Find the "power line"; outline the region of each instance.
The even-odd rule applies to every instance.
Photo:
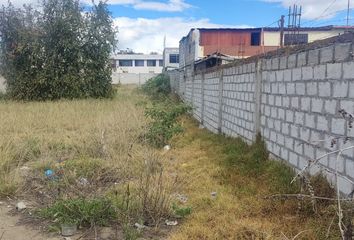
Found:
[[[325,17],[324,14],[335,4],[337,0],[333,0],[335,1],[332,1],[329,5],[319,16],[314,19],[303,23],[303,25],[308,23],[316,21],[324,17]],[[328,16],[336,12],[333,12],[330,14],[325,16],[327,16]],[[335,11],[337,12],[339,11]]]

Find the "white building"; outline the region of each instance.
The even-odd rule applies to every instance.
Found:
[[[165,71],[169,70],[178,69],[179,67],[179,48],[165,48],[163,54],[163,67]]]
[[[163,68],[163,56],[158,54],[117,54],[111,56],[112,64],[112,83],[115,84],[121,83],[122,84],[143,84],[149,79],[161,73]]]

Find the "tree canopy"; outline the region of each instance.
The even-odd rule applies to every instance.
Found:
[[[65,98],[108,97],[112,95],[110,56],[116,45],[115,32],[112,19],[105,3],[101,1],[97,4],[83,8],[78,0],[43,0],[38,10],[28,6],[16,9],[10,2],[0,10],[0,74],[6,78],[8,97],[21,100],[51,100]]]

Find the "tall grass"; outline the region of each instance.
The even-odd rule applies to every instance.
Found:
[[[81,158],[94,158],[101,159],[107,163],[113,168],[120,169],[121,175],[129,175],[136,170],[135,166],[138,162],[138,158],[132,157],[145,150],[146,146],[142,146],[138,141],[146,125],[146,120],[143,109],[135,106],[144,96],[136,94],[131,94],[134,90],[130,88],[119,89],[118,96],[111,100],[83,100],[48,102],[27,102],[29,103],[6,101],[0,101],[0,196],[13,194],[16,190],[21,181],[21,167],[25,165],[31,167],[35,164],[46,164]]]

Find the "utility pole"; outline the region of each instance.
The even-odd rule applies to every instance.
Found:
[[[284,31],[285,17],[286,16],[282,15],[280,21],[280,47],[283,48],[284,46]]]

